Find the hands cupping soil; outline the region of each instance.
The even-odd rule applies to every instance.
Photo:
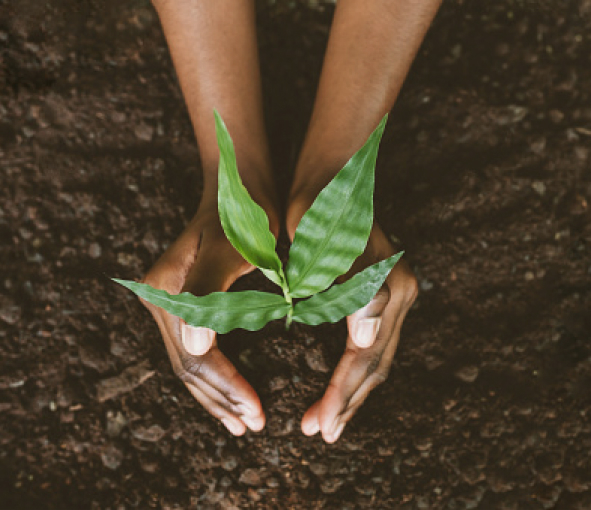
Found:
[[[304,414],[301,425],[304,434],[313,435],[320,432],[326,442],[333,443],[339,438],[346,424],[354,415],[374,388],[386,379],[398,342],[402,323],[417,294],[416,280],[407,264],[401,260],[390,273],[384,285],[368,305],[346,318],[349,334],[346,341],[346,348],[324,395]],[[191,328],[180,319],[149,303],[142,301],[151,313],[159,328],[175,373],[180,378],[197,401],[233,434],[238,436],[245,433],[247,428],[257,432],[264,428],[266,420],[259,397],[250,385],[218,348],[216,333],[205,328]],[[201,209],[176,241],[168,249],[144,278],[144,282],[173,294],[186,291],[200,295],[216,291],[226,291],[236,279],[254,270],[235,250],[225,236],[215,212]],[[347,279],[371,264],[394,253],[393,248],[378,226],[374,226],[365,252],[343,279]]]

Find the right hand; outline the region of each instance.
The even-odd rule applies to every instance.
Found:
[[[247,427],[254,431],[260,431],[265,425],[265,416],[259,399],[255,391],[217,347],[216,334],[213,330],[188,326],[183,320],[166,312],[162,309],[141,300],[157,322],[175,373],[183,382],[198,402],[210,413],[221,421],[231,433],[238,436],[244,434]],[[176,241],[165,252],[144,278],[142,282],[174,294],[187,291],[199,296],[218,291],[226,291],[237,278],[252,271],[254,267],[244,260],[226,238],[220,223],[217,210],[204,211],[200,209]]]

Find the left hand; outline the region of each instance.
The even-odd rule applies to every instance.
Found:
[[[410,268],[404,260],[400,260],[389,274],[384,285],[368,305],[347,317],[348,333],[345,351],[334,373],[324,396],[309,408],[303,417],[301,426],[304,434],[313,435],[320,431],[324,440],[328,443],[334,443],[341,435],[345,426],[357,411],[374,388],[386,380],[398,343],[403,322],[418,293],[417,281]],[[395,253],[394,249],[379,227],[374,225],[365,253],[357,260],[352,269],[345,277],[348,278],[366,267]]]

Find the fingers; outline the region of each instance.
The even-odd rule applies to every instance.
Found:
[[[228,424],[239,422],[254,431],[261,431],[265,424],[265,417],[259,400],[254,390],[248,383],[236,370],[226,357],[214,346],[199,362],[193,364],[186,362],[177,374],[196,398],[202,396],[198,400],[211,414],[221,420],[234,435],[239,428]]]
[[[318,420],[323,439],[328,443],[333,443],[339,438],[347,422],[354,413],[348,414],[349,409],[357,409],[363,402],[371,390],[377,386],[385,378],[375,374],[382,361],[383,348],[378,351],[375,347],[362,351],[348,350],[341,360],[325,393],[320,402],[318,414]],[[371,354],[366,351],[373,350]]]
[[[302,431],[309,436],[320,431],[324,440],[328,443],[334,443],[342,434],[346,425],[358,410],[374,388],[385,380],[397,347],[402,324],[410,305],[396,296],[389,295],[389,300],[384,307],[382,297],[378,297],[379,303],[371,303],[363,311],[359,311],[357,317],[351,316],[348,321],[349,327],[352,332],[347,340],[347,347],[335,371],[324,396],[307,411],[302,420]],[[359,337],[355,338],[355,329],[361,321],[368,319],[378,319],[380,325],[374,340],[370,347],[359,347]],[[381,317],[371,317],[375,312],[381,310]]]
[[[254,390],[215,345],[206,355],[198,358],[192,358],[184,363],[183,368],[177,373],[182,381],[190,388],[195,388],[208,397],[213,407],[203,404],[216,417],[216,405],[225,410],[224,417],[230,415],[238,419],[252,430],[257,432],[265,426],[265,418],[260,401]]]
[[[205,394],[191,384],[186,384],[187,387],[196,400],[214,416],[220,420],[224,425],[233,435],[240,436],[246,432],[246,428],[245,424],[222,407],[215,403]]]
[[[198,402],[209,412],[221,421],[232,434],[239,435],[243,434],[247,427],[254,431],[258,431],[265,427],[265,418],[260,401],[255,391],[217,347],[215,340],[205,354],[198,356],[191,355],[183,346],[181,329],[186,325],[179,318],[166,313],[156,307],[150,309],[158,325],[175,373],[181,379]]]
[[[182,380],[194,396],[204,407],[211,414],[221,420],[232,434],[241,435],[243,425],[254,431],[260,431],[265,425],[265,418],[260,401],[255,391],[217,347],[215,342],[207,352],[200,356],[193,356],[186,351],[175,333],[177,329],[181,329],[180,321],[176,317],[168,315],[159,321],[164,327],[160,329],[176,375]]]
[[[315,434],[320,430],[319,419],[318,415],[321,401],[317,401],[316,403],[312,405],[304,415],[302,419],[302,423],[301,428],[303,433],[308,436],[311,436]]]

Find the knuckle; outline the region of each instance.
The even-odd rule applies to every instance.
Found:
[[[419,293],[419,286],[416,277],[412,274],[406,274],[401,282],[397,285],[393,285],[391,292],[391,298],[402,305],[411,306],[417,298]]]
[[[353,358],[359,355],[359,351],[357,347],[355,346],[351,346],[347,345],[343,354],[342,358],[353,357]]]
[[[185,367],[181,365],[182,366],[174,367],[174,372],[177,377],[183,382],[188,382],[189,377],[189,373],[185,368]]]
[[[380,370],[376,370],[372,376],[374,380],[374,386],[378,386],[384,383],[385,383],[388,378],[389,374],[389,369],[378,369]]]
[[[372,377],[375,375],[378,368],[380,364],[381,359],[381,355],[379,354],[372,354],[369,358],[367,364],[366,373],[367,377]]]
[[[366,376],[371,382],[372,387],[378,386],[386,381],[389,375],[390,368],[390,364],[384,362],[382,351],[377,353],[373,353],[369,356],[367,361]]]
[[[380,289],[378,291],[373,299],[376,301],[383,302],[384,302],[385,305],[390,299],[391,292],[389,287],[385,282]]]
[[[184,358],[179,366],[175,367],[175,375],[183,382],[190,382],[191,379],[200,376],[202,372],[203,366],[203,360],[196,358]]]

